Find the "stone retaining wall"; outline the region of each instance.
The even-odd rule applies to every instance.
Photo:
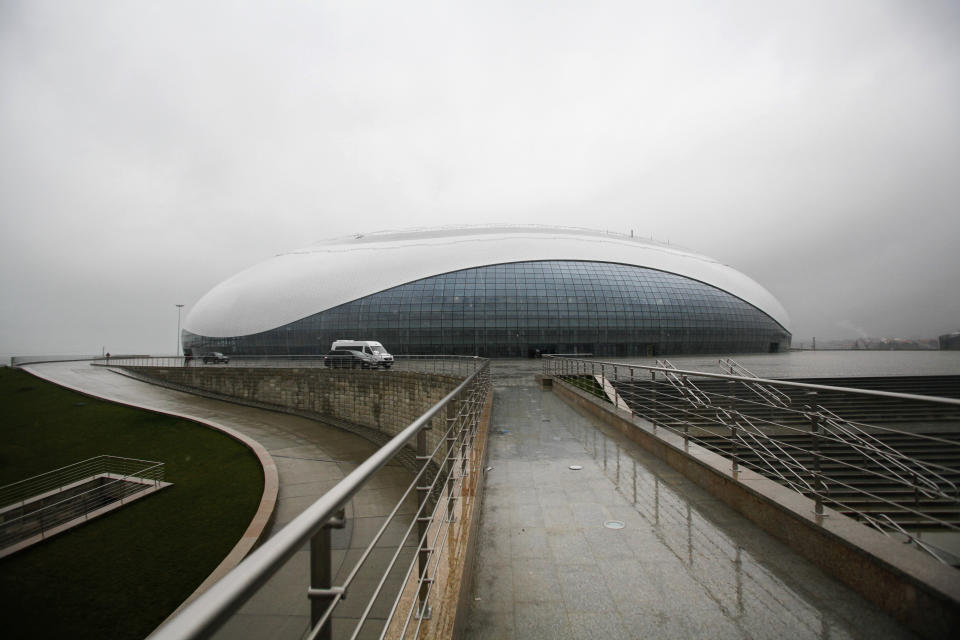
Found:
[[[384,435],[386,440],[398,433],[454,389],[463,380],[455,376],[415,372],[355,370],[342,371],[311,368],[157,367],[123,367],[127,371],[171,386],[200,391],[216,397],[234,398],[243,403],[309,416],[314,415],[338,422],[351,423]],[[432,450],[443,438],[445,413],[434,418],[433,429],[427,431],[428,447]]]

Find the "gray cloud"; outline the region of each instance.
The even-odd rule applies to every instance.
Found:
[[[0,285],[5,311],[0,320],[0,352],[173,351],[178,301],[190,305],[221,279],[266,257],[323,238],[364,230],[459,223],[520,222],[606,228],[669,240],[733,264],[769,288],[791,312],[797,337],[853,335],[852,326],[876,336],[928,336],[960,328],[956,290],[960,151],[960,11],[954,2],[602,2],[580,5],[537,2],[403,3],[341,3],[31,2],[0,4]]]

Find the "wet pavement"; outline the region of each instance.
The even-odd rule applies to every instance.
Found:
[[[489,463],[466,639],[589,638],[909,638],[913,636],[871,605],[629,440],[572,409],[550,391],[540,391],[532,378],[539,365],[518,360],[494,363],[495,388]]]

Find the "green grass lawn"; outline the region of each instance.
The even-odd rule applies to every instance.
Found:
[[[596,396],[606,402],[611,402],[604,391],[602,386],[598,383],[594,377],[590,375],[584,375],[582,376],[564,376],[563,379],[567,382],[583,390]]]
[[[102,454],[165,462],[165,479],[175,485],[0,561],[0,588],[5,638],[144,638],[188,597],[234,546],[257,509],[263,486],[262,471],[254,455],[243,445],[217,431],[187,421],[91,399],[40,380],[24,372],[0,367],[0,486]]]

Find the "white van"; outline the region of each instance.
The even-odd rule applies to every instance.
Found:
[[[390,368],[394,362],[393,356],[377,341],[365,340],[340,339],[335,341],[331,345],[331,351],[338,350],[342,350],[354,352],[364,362],[367,367],[382,367],[386,369]]]

